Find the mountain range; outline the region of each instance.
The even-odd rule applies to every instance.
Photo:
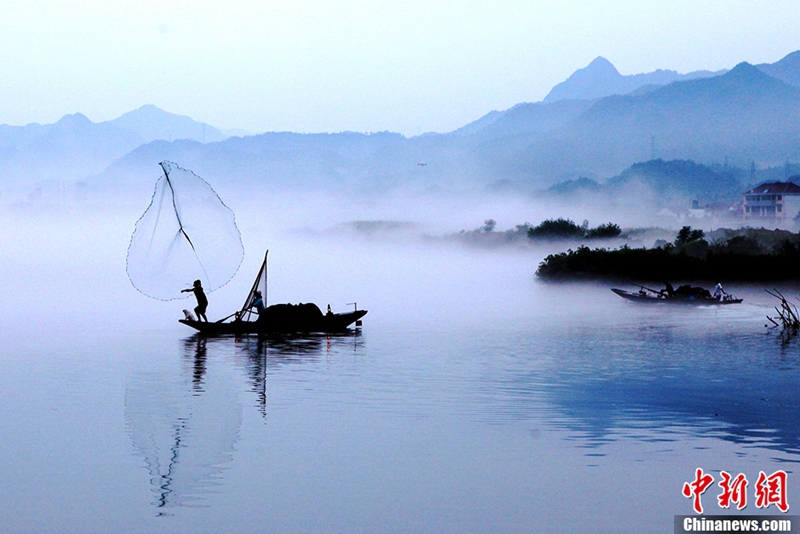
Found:
[[[203,142],[223,141],[227,137],[218,129],[185,116],[168,113],[152,105],[146,105],[113,120],[95,123],[79,113],[64,116],[54,124],[42,125],[34,123],[23,126],[0,125],[0,181],[8,187],[20,183],[27,184],[51,181],[68,182],[78,180],[100,173],[114,161],[140,146],[156,140],[194,139]]]
[[[683,75],[667,70],[628,76],[621,75],[609,61],[599,57],[554,88],[541,103],[521,103],[505,111],[494,111],[455,131],[408,138],[388,132],[372,134],[345,133],[327,134],[270,133],[231,138],[217,128],[146,105],[111,121],[94,123],[81,114],[68,115],[52,125],[0,126],[0,198],[11,200],[35,187],[40,190],[50,183],[71,184],[82,182],[93,188],[127,189],[158,174],[157,162],[168,158],[205,176],[218,176],[244,192],[252,188],[313,187],[335,190],[379,191],[398,186],[459,189],[508,187],[533,193],[558,182],[584,177],[604,182],[635,163],[650,160],[691,160],[708,165],[725,161],[744,168],[776,166],[800,159],[800,50],[772,64],[751,65],[743,62],[727,71],[699,71]]]
[[[686,74],[680,74],[673,70],[666,70],[660,69],[650,73],[627,75],[620,74],[613,64],[603,57],[597,57],[586,67],[578,70],[563,82],[556,85],[543,99],[543,103],[551,103],[560,100],[591,100],[617,94],[626,94],[642,88],[661,86],[677,81],[711,77],[724,74],[725,70],[713,72],[707,71],[696,71]]]

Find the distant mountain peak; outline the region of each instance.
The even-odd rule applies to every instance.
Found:
[[[746,62],[741,62],[728,72],[720,77],[720,81],[754,84],[771,84],[784,85],[783,82],[771,76],[760,69]]]
[[[787,55],[777,62],[770,64],[762,64],[756,65],[756,68],[770,76],[793,86],[800,87],[800,51],[796,51]]]
[[[732,69],[725,75],[731,75],[735,73],[740,75],[743,73],[747,73],[753,75],[764,74],[761,71],[749,63],[747,62],[740,62]]]
[[[777,63],[785,63],[783,62],[800,64],[800,50],[798,50],[788,54]]]
[[[54,124],[61,125],[81,125],[93,122],[82,113],[66,114]]]
[[[173,118],[175,117],[188,118],[188,117],[177,115],[167,112],[156,106],[151,104],[146,104],[134,110],[126,113],[120,116],[115,120],[139,118],[145,117],[150,118],[154,117],[163,118]]]
[[[128,112],[109,122],[115,125],[135,132],[142,138],[143,142],[149,142],[155,140],[193,139],[204,143],[208,142],[221,141],[227,137],[217,129],[205,123],[198,122],[187,116],[174,114],[163,110],[152,104],[146,104],[133,111]]]
[[[609,60],[602,56],[598,56],[586,67],[575,72],[587,71],[616,76],[622,76],[613,64]]]
[[[593,83],[620,79],[622,76],[613,64],[608,60],[601,56],[597,56],[590,64],[583,68],[575,71],[568,79],[565,83],[570,82],[586,82]]]
[[[550,102],[560,100],[589,100],[607,95],[608,87],[617,85],[619,80],[623,77],[612,63],[602,56],[598,56],[585,67],[577,70],[565,81],[554,86],[542,102]]]
[[[560,100],[590,100],[613,95],[627,94],[646,86],[661,86],[677,81],[708,77],[720,74],[706,71],[697,71],[686,74],[681,74],[673,70],[667,70],[661,69],[648,73],[628,75],[622,75],[611,62],[602,56],[598,56],[586,67],[576,70],[568,79],[554,87],[542,101],[548,103]]]
[[[65,132],[86,131],[96,125],[90,119],[81,113],[66,114],[49,128],[50,133]]]

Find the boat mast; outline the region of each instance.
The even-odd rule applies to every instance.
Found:
[[[247,314],[247,319],[249,319],[253,312],[251,307],[254,293],[258,289],[263,276],[264,284],[264,293],[262,297],[266,307],[266,290],[267,286],[266,282],[267,262],[268,249],[265,254],[264,261],[251,289],[243,306],[240,312],[240,316],[244,321],[244,315]]]
[[[269,284],[266,282],[269,277],[269,265],[267,262],[267,255],[270,253],[268,248],[264,255],[264,307],[267,308],[269,300],[266,298],[269,294]]]

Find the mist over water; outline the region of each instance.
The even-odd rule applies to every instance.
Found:
[[[100,210],[2,211],[2,248],[7,251],[0,265],[4,345],[0,352],[1,451],[0,488],[5,503],[0,522],[3,531],[76,532],[113,530],[142,532],[265,531],[298,532],[665,532],[676,514],[690,514],[692,504],[679,493],[696,469],[744,473],[753,484],[760,470],[789,472],[790,502],[797,488],[800,358],[796,342],[785,345],[762,325],[773,304],[759,286],[725,287],[746,300],[742,305],[692,308],[639,307],[612,294],[604,284],[545,284],[534,277],[537,265],[555,245],[478,246],[450,236],[494,218],[500,229],[562,215],[582,219],[552,206],[495,196],[368,197],[286,192],[261,199],[230,196],[220,187],[219,194],[234,211],[246,251],[234,280],[209,295],[208,319],[217,320],[239,308],[269,248],[269,302],[315,302],[324,310],[369,309],[362,331],[343,336],[290,338],[202,338],[176,321],[194,299],[165,302],[147,298],[132,287],[124,269],[132,229],[148,198]],[[704,505],[721,514],[712,494],[709,490]]]

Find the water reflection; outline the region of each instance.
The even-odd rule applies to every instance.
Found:
[[[734,324],[717,323],[714,328],[691,331],[674,324],[648,325],[615,328],[611,336],[600,327],[582,326],[558,333],[551,333],[529,348],[529,365],[523,361],[509,362],[498,385],[504,397],[515,409],[504,408],[504,415],[517,413],[521,417],[544,416],[550,425],[573,432],[574,438],[581,446],[596,450],[605,444],[626,437],[653,442],[674,442],[689,434],[700,437],[713,437],[742,445],[746,448],[759,447],[794,455],[800,454],[800,348],[784,345],[780,338]]]
[[[204,496],[217,491],[224,481],[224,473],[234,459],[235,445],[239,439],[243,413],[240,397],[242,370],[246,376],[248,392],[256,394],[256,408],[266,418],[268,405],[267,385],[268,375],[279,371],[282,367],[316,362],[335,350],[358,350],[363,344],[360,331],[340,335],[304,336],[266,336],[254,335],[209,337],[197,334],[182,340],[183,357],[179,359],[165,354],[164,361],[178,363],[177,368],[140,370],[131,376],[126,384],[125,411],[127,426],[134,448],[144,459],[154,497],[152,504],[158,509],[158,515],[167,515],[170,508],[203,506]]]
[[[208,355],[205,340],[198,338],[185,343],[183,365],[174,373],[171,369],[143,370],[130,377],[126,386],[125,409],[128,430],[135,449],[144,459],[150,478],[151,489],[155,496],[152,504],[159,510],[159,515],[167,515],[170,508],[203,505],[204,495],[217,491],[222,484],[226,465],[233,460],[234,445],[238,441],[242,418],[242,407],[237,395],[237,387],[230,374],[220,373],[207,374]]]
[[[348,332],[334,334],[274,335],[265,335],[253,334],[233,336],[221,336],[213,338],[215,343],[234,345],[237,366],[244,370],[248,379],[250,392],[257,394],[257,404],[262,416],[266,416],[268,400],[267,395],[267,383],[268,369],[273,373],[278,372],[282,367],[319,361],[324,353],[328,357],[332,350],[351,349],[355,351],[363,347],[363,340],[359,329]]]
[[[395,427],[414,435],[408,458],[410,468],[423,470],[424,459],[438,454],[438,443],[457,464],[472,462],[472,447],[493,435],[509,461],[524,466],[531,447],[556,447],[569,459],[569,449],[588,465],[618,468],[637,460],[647,467],[654,452],[678,462],[695,454],[696,438],[711,438],[700,445],[724,441],[733,443],[737,455],[797,462],[800,446],[800,344],[783,348],[777,336],[767,336],[751,318],[708,314],[706,327],[696,327],[697,312],[685,317],[640,314],[626,326],[600,322],[548,323],[512,328],[475,327],[461,331],[394,331],[370,335],[369,352],[358,332],[343,336],[264,337],[259,335],[185,338],[176,353],[164,355],[162,367],[135,373],[128,382],[125,413],[135,450],[144,458],[158,510],[203,504],[208,492],[218,490],[235,458],[237,440],[257,439],[273,455],[268,463],[282,469],[265,470],[277,495],[294,487],[294,498],[303,492],[291,483],[310,463],[317,466],[318,489],[338,486],[324,474],[343,470],[342,457],[350,454],[354,435],[378,452],[392,445]],[[377,453],[367,451],[353,457],[352,475],[367,481]],[[538,438],[517,448],[514,433],[520,429],[542,431]],[[440,428],[443,433],[432,437],[416,428]],[[485,423],[505,425],[499,432],[485,432]],[[612,456],[619,452],[639,454],[636,460]],[[242,420],[258,425],[241,430]]]
[[[202,388],[206,371],[207,356],[206,351],[206,340],[203,336],[193,340],[189,339],[184,341],[184,353],[187,359],[193,359],[193,387],[196,392],[202,392]]]

